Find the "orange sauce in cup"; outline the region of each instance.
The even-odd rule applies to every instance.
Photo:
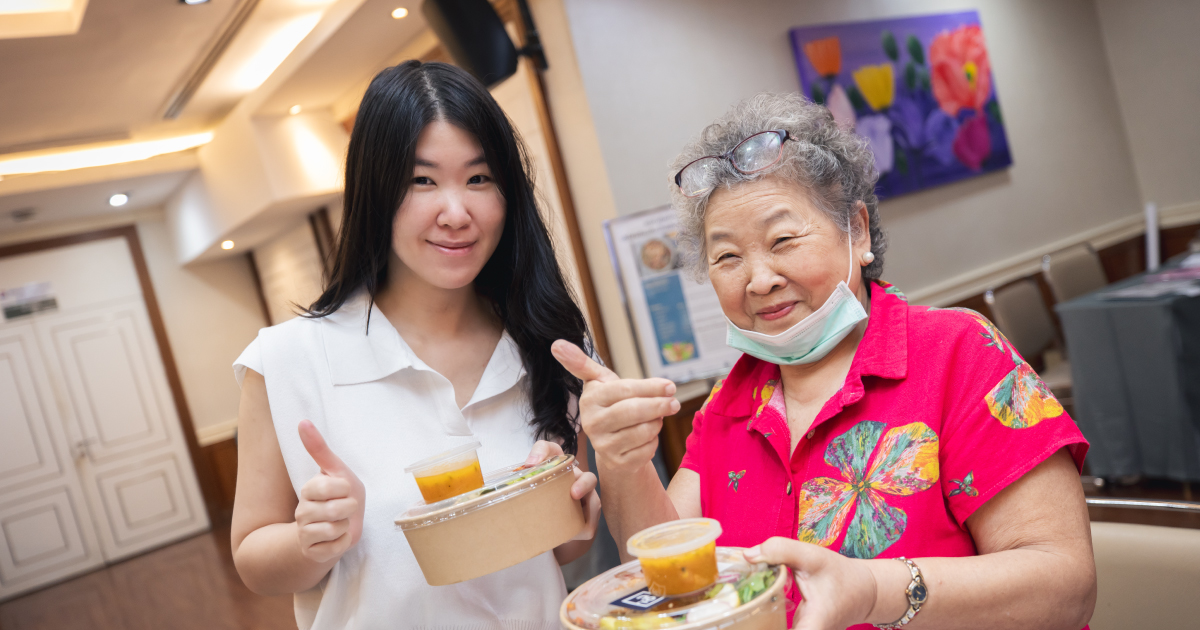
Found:
[[[419,489],[426,503],[430,504],[450,498],[482,487],[484,482],[479,462],[475,461],[464,467],[423,477],[415,477]]]
[[[675,555],[656,558],[638,558],[649,589],[653,594],[661,596],[670,596],[690,593],[708,587],[716,581],[718,574],[716,558],[716,546],[714,541],[696,549]]]

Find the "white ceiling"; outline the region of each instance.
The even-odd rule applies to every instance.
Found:
[[[162,122],[158,119],[168,97],[235,5],[235,0],[212,0],[202,5],[186,5],[176,0],[89,0],[80,31],[73,35],[0,40],[0,154],[58,145],[71,145],[106,139],[119,139]],[[206,112],[186,112],[190,118],[168,126],[173,128],[196,127]]]
[[[0,197],[0,233],[26,229],[49,223],[92,218],[160,206],[182,183],[188,172],[182,171],[149,175],[108,182],[103,182]],[[129,202],[123,207],[111,207],[107,201],[115,193],[129,194]],[[36,213],[31,219],[19,222],[14,220],[12,213],[25,208],[34,208]]]
[[[177,0],[90,0],[80,30],[76,35],[0,40],[0,154],[118,139],[162,136],[213,128],[236,102],[215,95],[207,80],[177,121],[161,120],[164,107],[231,14],[239,0],[211,0],[205,4],[188,6]],[[426,27],[419,10],[420,0],[365,0],[352,16],[269,95],[255,95],[260,114],[281,114],[296,103],[307,109],[327,108],[372,75]],[[41,190],[5,190],[9,182],[0,183],[0,232],[24,229],[38,223],[79,219],[162,204],[181,183],[188,172],[169,167],[166,172],[119,177],[108,181],[81,185],[62,175],[63,187],[43,186]],[[236,38],[209,77],[213,78],[243,48]],[[119,209],[110,208],[106,201],[113,192],[132,192],[130,205]],[[33,206],[39,212],[32,221],[13,223],[11,210]],[[261,0],[245,29],[251,28],[277,0]],[[397,21],[389,15],[398,6],[409,8],[409,17]]]

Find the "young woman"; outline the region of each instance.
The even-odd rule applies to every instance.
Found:
[[[383,71],[373,80],[361,104],[348,149],[343,225],[328,288],[303,316],[263,331],[234,364],[241,383],[239,471],[232,529],[235,565],[248,588],[262,594],[294,593],[299,628],[554,628],[565,590],[559,566],[583,554],[590,544],[599,508],[594,474],[579,471],[571,496],[585,501],[589,526],[572,542],[509,569],[452,586],[428,587],[394,517],[421,498],[414,480],[402,470],[408,464],[470,441],[481,441],[480,459],[484,470],[582,448],[575,403],[582,385],[554,360],[549,347],[557,337],[588,344],[585,321],[565,284],[537,208],[525,151],[504,113],[481,84],[453,65],[410,62]]]

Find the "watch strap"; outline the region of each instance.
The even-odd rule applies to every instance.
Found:
[[[919,568],[913,561],[900,556],[897,560],[905,564],[912,576],[912,580],[905,590],[905,594],[909,604],[908,608],[902,617],[893,623],[874,626],[882,630],[896,630],[903,627],[915,617],[927,599],[928,591],[921,572]]]

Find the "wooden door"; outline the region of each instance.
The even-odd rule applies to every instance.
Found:
[[[0,600],[57,580],[102,566],[103,558],[95,535],[90,512],[82,490],[32,324],[0,326]]]

